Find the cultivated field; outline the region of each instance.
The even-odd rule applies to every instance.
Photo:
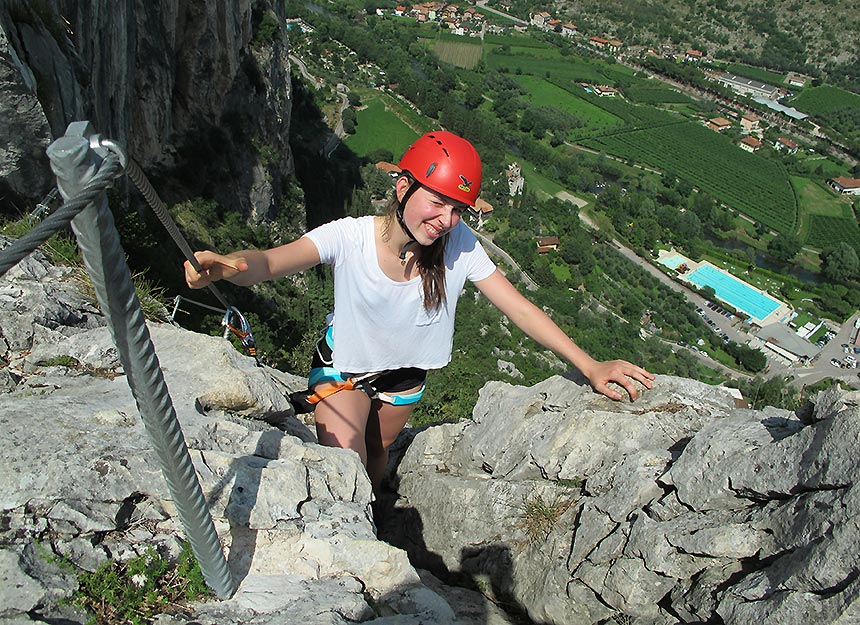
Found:
[[[828,217],[820,215],[810,215],[810,230],[805,242],[810,246],[818,249],[822,249],[831,246],[840,241],[847,243],[860,253],[860,229],[855,221],[834,217]]]
[[[477,66],[481,59],[483,50],[481,44],[462,41],[439,40],[435,42],[433,49],[435,55],[442,61],[461,68],[467,69],[471,69]]]
[[[818,183],[806,178],[791,176],[791,182],[798,199],[802,221],[800,238],[806,244],[819,250],[842,240],[860,250],[860,229],[854,216],[849,202]]]
[[[622,66],[570,56],[563,56],[557,48],[535,48],[517,45],[510,47],[508,51],[502,52],[498,47],[486,46],[484,61],[488,69],[507,71],[513,73],[552,78],[573,83],[586,82],[592,83],[614,85],[621,81],[629,81],[633,79],[633,71]]]
[[[813,116],[818,116],[842,109],[860,109],[860,95],[832,86],[823,85],[816,87],[806,88],[797,96],[788,101],[789,105]]]
[[[532,76],[516,76],[517,81],[527,93],[526,99],[535,105],[550,106],[574,115],[584,123],[584,128],[573,132],[608,130],[625,124],[623,119],[593,104],[581,97],[575,95],[575,91],[585,94],[581,87],[577,86],[569,91],[562,88],[541,78]]]
[[[790,101],[791,105],[802,111],[810,114],[825,126],[833,130],[837,139],[860,149],[860,95],[831,86],[824,85],[803,90],[800,95]]]
[[[406,149],[419,135],[396,114],[391,107],[387,107],[380,97],[366,101],[364,109],[357,111],[357,129],[356,134],[347,136],[345,140],[346,145],[359,156],[364,156],[378,149],[388,149],[396,156],[402,154]]]
[[[652,105],[667,104],[686,104],[694,102],[692,98],[671,88],[645,85],[634,85],[624,89],[624,95],[632,101],[638,104],[648,104]]]
[[[593,149],[600,150],[627,160],[644,164],[662,171],[673,171],[726,204],[779,232],[794,233],[798,223],[796,202],[786,171],[781,164],[741,150],[730,140],[694,122],[684,122],[664,126],[620,133],[584,140],[583,144]]]

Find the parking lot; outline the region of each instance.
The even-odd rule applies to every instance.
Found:
[[[720,336],[724,343],[727,343],[731,340],[727,332],[721,328],[707,312],[701,307],[697,307],[696,312],[711,329]],[[711,310],[713,314],[719,315],[724,317],[730,321],[734,321],[736,319],[735,315],[724,309],[714,302],[706,301],[705,304],[707,308]]]
[[[831,365],[835,367],[850,369],[856,369],[858,366],[858,357],[860,357],[860,347],[853,347],[844,342],[841,346],[844,355],[841,360],[833,357],[830,361]]]

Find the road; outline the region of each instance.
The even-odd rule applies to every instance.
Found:
[[[514,22],[523,25],[527,25],[528,22],[510,15],[503,12],[487,6],[487,0],[476,0],[476,6],[480,7],[484,11],[489,12],[501,16]]]
[[[303,77],[307,80],[317,89],[321,88],[324,84],[322,80],[310,74],[306,66],[302,60],[293,54],[289,54],[289,58],[299,69]]]
[[[333,134],[330,135],[320,152],[326,159],[330,158],[335,149],[339,146],[346,133],[343,128],[343,113],[349,105],[348,92],[350,91],[346,85],[339,83],[336,88],[338,94],[340,98],[341,102],[337,117],[337,122]]]
[[[522,269],[510,255],[501,248],[495,244],[492,240],[481,233],[469,227],[485,247],[495,254],[503,258],[516,272],[520,274],[528,290],[533,291],[538,289],[537,283]]]
[[[341,101],[334,130],[319,151],[326,159],[330,158],[335,149],[339,146],[342,139],[345,135],[343,127],[343,112],[349,105],[348,93],[350,89],[345,85],[338,82],[336,89]],[[319,89],[325,84],[323,80],[311,74],[302,60],[293,54],[289,54],[289,59],[298,67],[301,74],[314,88]]]

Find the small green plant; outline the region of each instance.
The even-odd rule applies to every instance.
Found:
[[[552,530],[561,516],[575,502],[557,497],[550,502],[544,500],[540,494],[532,498],[525,498],[518,517],[517,527],[525,532],[528,544],[546,540]]]
[[[581,489],[585,483],[585,479],[581,477],[577,476],[571,479],[559,479],[556,483],[560,486],[566,488]]]
[[[124,563],[108,562],[93,573],[84,573],[79,578],[79,589],[72,600],[73,605],[93,613],[87,625],[110,625],[114,624],[149,625],[155,615],[167,613],[188,613],[187,603],[212,594],[206,585],[189,543],[184,543],[179,563],[172,563],[151,547],[144,553]]]
[[[71,368],[77,368],[81,366],[80,361],[73,357],[68,355],[60,355],[38,362],[37,365],[43,367],[61,366]]]

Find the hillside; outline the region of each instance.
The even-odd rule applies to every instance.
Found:
[[[860,47],[856,34],[860,29],[860,3],[853,1],[829,0],[758,2],[751,0],[708,0],[694,3],[677,0],[658,2],[647,0],[555,0],[549,10],[569,16],[579,28],[592,34],[609,33],[629,44],[656,45],[663,43],[686,44],[727,60],[744,61],[782,71],[793,70],[813,74],[825,72],[830,81],[856,90],[860,89],[860,75],[857,64]]]

